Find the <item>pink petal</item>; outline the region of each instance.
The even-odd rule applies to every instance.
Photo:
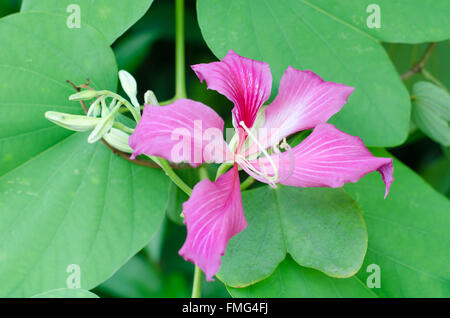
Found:
[[[221,62],[214,62],[206,64],[201,64],[193,65],[192,68],[202,83],[205,79],[209,89],[215,90],[225,96],[234,103],[233,114],[233,124],[237,129],[243,120],[247,127],[251,128],[253,124],[260,107],[270,96],[272,81],[272,76],[268,64],[243,57],[230,50]]]
[[[265,147],[269,147],[277,143],[282,139],[296,132],[307,129],[313,128],[319,124],[327,122],[328,119],[340,110],[347,101],[354,88],[342,84],[331,82],[325,82],[317,75],[310,70],[303,71],[295,69],[289,66],[285,72],[281,80],[278,94],[274,101],[267,108],[265,114],[265,123],[263,128],[267,130],[267,134],[269,137],[261,142]]]
[[[279,180],[281,184],[300,187],[329,187],[334,188],[343,186],[346,182],[356,182],[365,175],[375,170],[381,173],[384,182],[386,186],[385,197],[387,196],[390,186],[393,181],[393,167],[391,158],[384,158],[374,157],[364,145],[360,138],[344,133],[330,124],[319,124],[307,138],[296,147],[281,154],[275,154],[271,156],[279,170]],[[259,169],[264,166],[270,173],[274,173],[268,161],[265,157],[261,162],[261,167],[254,161],[253,166]]]
[[[206,179],[198,183],[194,188],[191,197],[183,205],[183,213],[185,217],[185,223],[187,226],[187,237],[185,243],[178,253],[186,260],[194,263],[201,268],[206,275],[207,280],[210,281],[220,268],[221,262],[220,258],[225,252],[226,246],[231,237],[239,233],[246,228],[247,224],[243,211],[241,197],[240,186],[237,166],[234,166],[231,170],[219,177],[216,183]]]
[[[143,115],[134,132],[129,139],[129,145],[134,150],[132,159],[138,155],[143,154],[150,156],[159,156],[173,162],[179,162],[186,161],[195,167],[199,164],[206,162],[222,162],[232,157],[223,138],[223,131],[224,123],[221,117],[213,110],[207,106],[201,103],[186,99],[180,99],[169,105],[165,106],[146,106],[144,110]]]

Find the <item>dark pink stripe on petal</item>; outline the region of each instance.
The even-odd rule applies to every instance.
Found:
[[[134,150],[133,157],[143,154],[162,157],[173,162],[188,162],[195,167],[199,164],[206,162],[222,162],[232,157],[223,138],[223,131],[224,123],[220,116],[213,110],[207,106],[201,103],[186,99],[180,99],[169,105],[165,106],[149,106],[145,107],[143,115],[134,132],[129,140],[130,147]]]
[[[272,155],[272,158],[278,167],[279,171],[279,183],[286,185],[301,187],[340,187],[349,182],[356,182],[365,175],[374,171],[380,172],[386,186],[385,197],[387,196],[390,186],[393,181],[393,171],[392,158],[382,158],[373,156],[365,146],[360,138],[345,133],[330,124],[322,124],[317,126],[311,134],[301,143],[290,151]],[[268,172],[274,173],[266,158],[261,161],[261,166],[265,167]],[[255,160],[254,167],[261,168]]]
[[[324,81],[317,75],[310,70],[303,71],[295,69],[289,66],[285,72],[281,80],[278,94],[273,103],[268,106],[266,110],[266,120],[263,127],[272,131],[271,138],[263,142],[265,146],[271,146],[287,136],[299,131],[313,128],[319,124],[327,122],[328,119],[340,110],[347,101],[354,88],[338,83]],[[272,133],[276,130],[276,134]]]
[[[209,89],[215,90],[225,96],[234,103],[233,116],[234,126],[237,128],[240,121],[244,121],[247,127],[252,127],[260,106],[270,97],[272,82],[272,77],[269,65],[266,63],[242,57],[230,50],[221,62],[215,62],[204,64],[193,65],[192,68],[202,82],[206,80]]]
[[[183,213],[185,217],[185,223],[187,227],[187,237],[185,243],[178,253],[186,260],[194,263],[201,268],[206,275],[207,280],[210,281],[220,268],[221,262],[220,258],[225,252],[226,246],[230,238],[244,230],[247,225],[242,206],[239,178],[236,165],[231,170],[219,177],[216,183],[206,179],[198,183],[194,188],[191,197],[183,205]]]

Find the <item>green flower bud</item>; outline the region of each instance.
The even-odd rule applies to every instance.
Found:
[[[52,122],[62,127],[70,130],[79,131],[88,131],[93,129],[97,126],[101,119],[84,116],[80,115],[76,115],[51,111],[45,112],[45,117]]]
[[[101,139],[105,134],[109,132],[113,125],[115,120],[115,116],[117,115],[119,107],[116,106],[113,110],[106,114],[102,111],[102,115],[105,114],[106,116],[101,118],[97,125],[90,135],[89,134],[88,141],[90,143],[94,143]],[[107,109],[105,112],[108,111]]]
[[[100,103],[101,98],[99,98],[93,103],[92,103],[88,111],[87,116],[90,117],[97,117],[99,116],[101,112],[101,108]]]
[[[154,91],[149,90],[145,93],[144,98],[144,100],[145,104],[155,106],[159,106],[158,100],[153,92]]]
[[[79,101],[88,100],[96,97],[100,94],[97,91],[88,89],[74,94],[70,96],[69,95],[69,100],[72,101]]]
[[[129,97],[134,107],[139,110],[140,109],[140,105],[136,98],[137,94],[137,85],[136,81],[132,75],[126,71],[124,70],[120,70],[119,73],[119,77],[121,84],[122,87],[125,92]]]
[[[131,153],[133,152],[132,148],[128,146],[129,135],[124,132],[120,130],[115,128],[111,128],[110,132],[104,135],[104,139],[108,144],[121,151],[127,153]]]

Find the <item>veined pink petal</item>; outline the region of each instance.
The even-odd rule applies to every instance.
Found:
[[[329,118],[340,110],[347,101],[354,88],[338,83],[324,81],[317,75],[310,70],[303,71],[295,69],[289,66],[285,72],[281,80],[278,94],[274,101],[268,106],[265,112],[265,122],[262,128],[267,130],[267,137],[261,140],[261,144],[267,148],[277,143],[282,139],[296,132],[307,129],[313,128],[319,124],[327,122]]]
[[[188,162],[195,167],[199,164],[206,162],[223,162],[232,156],[223,138],[223,131],[224,123],[221,117],[213,110],[207,106],[201,103],[186,99],[180,99],[169,105],[165,106],[146,106],[144,110],[143,115],[129,141],[129,145],[134,150],[132,159],[138,155],[143,154],[162,157],[170,161],[177,162]]]
[[[210,281],[220,268],[221,262],[220,258],[225,252],[226,246],[230,238],[245,229],[247,225],[242,205],[239,178],[236,164],[232,169],[218,178],[216,182],[212,182],[206,179],[198,183],[194,188],[191,196],[183,205],[184,222],[187,226],[187,237],[185,243],[178,253],[185,259],[194,263],[201,268],[206,275],[207,280]]]
[[[340,187],[349,182],[356,182],[365,175],[373,171],[379,171],[386,186],[385,197],[387,196],[390,186],[393,181],[393,167],[391,158],[374,157],[364,145],[360,138],[344,133],[330,124],[320,124],[314,130],[304,141],[289,151],[270,156],[278,167],[279,178],[278,182],[285,185],[301,187]],[[259,168],[263,167],[273,175],[273,170],[266,158],[260,159],[261,167],[255,160],[253,163],[254,167]]]
[[[192,68],[202,83],[205,79],[209,89],[215,90],[225,96],[234,103],[233,114],[233,124],[238,129],[240,121],[244,121],[247,127],[251,128],[261,105],[270,97],[272,82],[272,77],[269,65],[266,63],[242,57],[231,50],[221,61],[204,64],[193,65]]]

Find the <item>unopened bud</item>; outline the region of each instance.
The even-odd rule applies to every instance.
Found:
[[[97,125],[90,135],[89,134],[88,141],[90,143],[94,143],[101,139],[105,134],[109,132],[112,127],[114,123],[115,117],[117,113],[118,108],[116,108],[110,112],[106,117],[101,118]]]
[[[94,103],[92,103],[88,111],[87,116],[90,117],[97,117],[100,115],[101,111],[100,100],[102,98],[98,98]]]
[[[140,105],[136,98],[137,94],[137,85],[136,81],[132,75],[126,71],[125,70],[121,70],[120,72],[119,70],[119,77],[121,84],[122,87],[125,92],[129,97],[131,101],[131,102],[136,109],[140,109]]]
[[[145,93],[144,98],[144,100],[145,104],[155,106],[159,106],[158,100],[157,99],[153,91],[149,90]]]
[[[88,89],[74,94],[70,96],[69,95],[69,100],[72,101],[79,101],[88,100],[94,98],[98,96],[98,92],[94,90],[90,90]]]
[[[45,112],[45,117],[52,122],[62,127],[70,130],[79,131],[86,131],[94,129],[99,122],[101,122],[99,118],[88,117],[86,116],[63,113],[51,111]]]
[[[127,153],[131,153],[133,152],[132,148],[128,145],[129,135],[124,132],[120,130],[115,128],[111,128],[110,132],[104,135],[104,137],[103,137],[108,144],[121,151]]]

